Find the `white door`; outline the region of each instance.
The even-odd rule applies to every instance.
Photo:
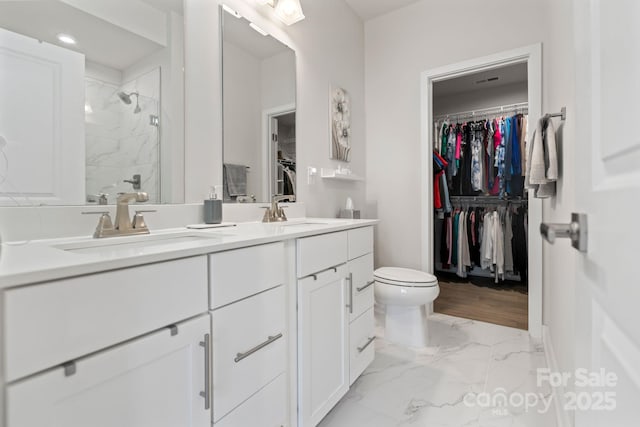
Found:
[[[577,267],[576,321],[577,329],[576,366],[595,373],[604,368],[604,375],[587,388],[576,387],[576,422],[576,426],[637,426],[640,419],[640,271],[640,226],[638,219],[640,212],[640,134],[636,128],[640,114],[640,3],[636,0],[574,0],[576,43],[576,149],[576,198],[579,210],[588,214],[588,253],[579,255]]]
[[[7,143],[0,143],[0,152],[4,153],[5,161],[0,161],[0,205],[47,204],[85,204],[85,199],[84,90],[84,55],[79,53],[6,30],[0,28],[0,134]]]
[[[298,366],[299,372],[299,427],[315,427],[349,389],[348,323],[346,285],[345,287],[346,265],[341,265],[335,271],[332,269],[298,280],[298,318],[299,348]]]
[[[205,406],[205,399],[201,394],[210,383],[206,378],[205,357],[208,353],[200,343],[208,342],[204,335],[209,334],[210,318],[206,315],[177,325],[177,334],[172,335],[169,329],[159,331],[76,361],[74,374],[66,376],[64,368],[59,367],[8,386],[7,391],[7,427],[53,426],[58,427],[121,427],[125,426],[148,427],[205,427],[211,424],[210,404]]]

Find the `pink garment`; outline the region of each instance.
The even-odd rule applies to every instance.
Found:
[[[494,149],[498,147],[501,143],[502,139],[502,135],[500,131],[500,124],[498,120],[494,119],[494,127],[495,129],[493,137],[494,143]]]
[[[455,156],[456,160],[460,160],[461,147],[462,137],[462,133],[460,132],[458,132],[456,136],[456,147]]]

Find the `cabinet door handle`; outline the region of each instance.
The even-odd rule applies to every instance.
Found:
[[[238,353],[234,359],[235,362],[237,363],[256,352],[272,343],[281,338],[284,334],[280,333],[274,336],[269,336],[267,340],[259,344],[247,351],[243,353]]]
[[[309,276],[314,278],[314,280],[316,280],[318,279],[318,275],[326,272],[332,270],[336,273],[338,272],[337,266],[333,266],[335,267],[330,267],[328,268],[317,272],[309,275]]]
[[[357,292],[361,292],[369,287],[375,283],[375,280],[373,280],[368,282],[367,281],[366,285],[362,286],[363,287],[356,288]]]
[[[349,273],[349,277],[345,278],[349,283],[348,289],[349,297],[349,303],[347,306],[349,309],[349,313],[352,314],[353,312],[353,273]]]
[[[204,360],[205,390],[200,392],[199,395],[204,398],[205,402],[205,410],[210,410],[210,389],[211,391],[210,382],[210,334],[205,334],[204,341],[199,342],[200,346],[204,347]]]
[[[375,340],[375,336],[368,338],[368,341],[365,343],[366,344],[360,347],[357,347],[358,352],[361,353]]]

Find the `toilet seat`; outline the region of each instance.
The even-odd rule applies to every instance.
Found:
[[[438,286],[438,282],[435,276],[425,272],[417,270],[397,267],[383,267],[374,271],[374,279],[378,282],[393,286],[416,287],[433,287]]]

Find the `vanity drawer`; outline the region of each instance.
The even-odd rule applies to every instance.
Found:
[[[338,232],[297,239],[297,277],[300,278],[346,262],[347,260],[347,232]]]
[[[348,262],[349,273],[352,281],[351,288],[353,309],[350,312],[350,320],[355,319],[368,309],[374,306],[374,302],[373,253],[365,255]]]
[[[354,229],[348,231],[348,259],[353,259],[361,256],[365,254],[373,252],[373,227],[369,226],[360,228]]]
[[[207,268],[205,256],[200,256],[68,279],[6,291],[4,322],[6,361],[6,380],[11,381],[36,372],[71,360],[207,311]]]
[[[284,285],[275,288],[219,309],[212,313],[213,384],[213,396],[214,422],[218,421],[232,410],[286,370],[287,357],[286,346],[285,294]]]
[[[286,374],[282,374],[218,422],[214,426],[219,427],[264,426],[271,427],[280,427],[288,425],[287,418],[287,401],[286,378]]]
[[[210,296],[210,308],[214,309],[274,287],[284,283],[285,269],[285,255],[283,242],[255,246],[212,254],[209,258],[211,291]]]
[[[375,353],[374,336],[375,338],[374,315],[373,307],[366,311],[359,317],[350,324],[350,386],[356,380],[373,360]]]

